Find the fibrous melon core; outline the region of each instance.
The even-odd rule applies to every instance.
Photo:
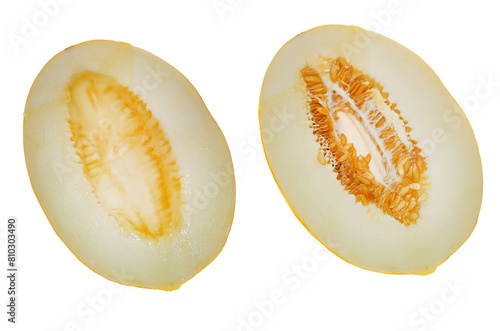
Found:
[[[356,201],[366,205],[372,204],[401,223],[408,226],[418,221],[420,206],[427,197],[426,162],[416,141],[410,137],[411,128],[402,116],[395,103],[389,102],[389,95],[378,82],[350,64],[342,57],[332,58],[321,58],[317,69],[307,66],[301,70],[301,76],[307,90],[306,97],[308,116],[312,130],[319,144],[318,162],[324,165],[328,164],[337,175],[337,179],[349,193],[356,196]]]
[[[95,72],[86,71],[75,75],[68,89],[70,100],[68,106],[68,121],[75,152],[82,166],[86,178],[90,184],[97,200],[105,209],[124,229],[135,231],[156,241],[161,237],[170,234],[178,225],[180,221],[179,204],[181,200],[180,193],[180,182],[176,161],[167,137],[156,119],[143,101],[126,87],[119,84],[113,77]]]

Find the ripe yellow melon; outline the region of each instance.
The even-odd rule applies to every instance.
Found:
[[[277,183],[289,205],[307,229],[329,249],[350,263],[369,270],[387,273],[410,274],[430,274],[464,243],[475,227],[482,199],[482,169],[478,149],[472,129],[464,113],[434,72],[420,57],[396,42],[379,34],[351,26],[331,25],[318,27],[298,35],[283,46],[273,59],[265,75],[260,96],[260,126],[267,160]]]
[[[234,171],[228,147],[222,133],[195,89],[181,73],[161,59],[145,51],[125,43],[101,40],[85,42],[62,51],[47,63],[34,81],[27,100],[24,116],[24,146],[26,162],[33,189],[45,213],[56,233],[79,260],[100,275],[126,285],[167,290],[176,289],[210,263],[219,253],[225,244],[233,219],[235,199]]]

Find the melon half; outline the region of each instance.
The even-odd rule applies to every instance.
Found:
[[[273,59],[265,75],[260,96],[259,113],[262,138],[267,159],[278,186],[296,216],[313,235],[329,249],[343,259],[362,268],[383,273],[410,274],[429,274],[452,255],[469,237],[477,222],[482,196],[482,168],[476,140],[465,114],[431,68],[416,54],[394,41],[379,34],[353,26],[332,25],[318,27],[298,35],[283,46]]]
[[[233,219],[235,200],[234,172],[228,147],[222,133],[195,89],[181,73],[161,59],[143,50],[122,42],[98,40],[85,42],[64,50],[49,61],[36,78],[29,93],[24,114],[24,148],[27,167],[33,189],[53,229],[75,256],[96,273],[122,284],[165,290],[175,290],[210,263],[219,253],[225,244]]]

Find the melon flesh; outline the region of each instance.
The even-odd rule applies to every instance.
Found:
[[[429,274],[452,255],[469,237],[477,222],[482,196],[482,168],[476,140],[465,114],[430,67],[418,56],[400,44],[379,34],[353,26],[332,25],[318,27],[300,34],[285,44],[274,57],[265,75],[260,96],[259,113],[263,144],[269,165],[280,189],[296,216],[313,235],[329,249],[343,259],[362,268],[378,272],[404,274]],[[286,116],[286,125],[277,126],[276,122]]]
[[[235,199],[234,173],[228,147],[222,133],[195,89],[181,73],[161,59],[143,50],[121,42],[99,40],[85,42],[69,48],[58,54],[47,63],[34,81],[27,100],[24,116],[24,146],[26,162],[32,186],[45,214],[57,234],[77,258],[98,274],[122,284],[165,290],[177,289],[211,262],[219,253],[225,244],[233,219]]]

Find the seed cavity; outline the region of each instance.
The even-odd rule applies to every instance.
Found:
[[[113,77],[94,72],[85,71],[75,75],[68,87],[69,100],[68,107],[69,111],[68,122],[75,153],[97,200],[111,217],[124,229],[148,237],[154,241],[159,241],[162,237],[170,235],[180,222],[181,185],[176,160],[166,135],[158,121],[140,98],[126,87],[117,82]]]
[[[428,182],[426,174],[427,165],[416,140],[410,137],[411,128],[403,117],[396,104],[389,101],[389,94],[379,82],[354,67],[343,56],[334,59],[321,57],[317,69],[307,66],[301,70],[301,77],[306,89],[306,101],[310,125],[321,150],[317,157],[319,164],[331,166],[345,190],[356,196],[356,201],[366,206],[373,205],[403,224],[408,226],[417,222],[421,205],[427,196]]]

